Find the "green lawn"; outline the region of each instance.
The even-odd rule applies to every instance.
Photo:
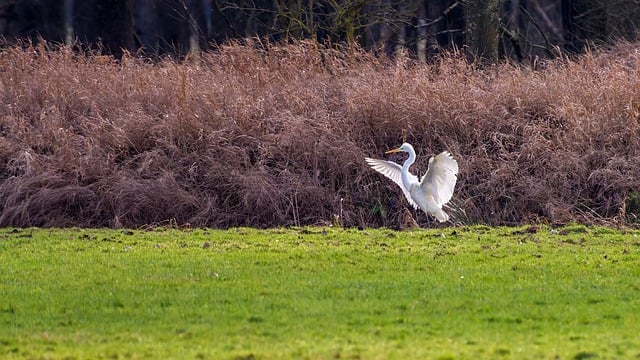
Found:
[[[640,232],[572,225],[561,229],[472,227],[398,232],[389,230],[345,230],[316,228],[261,230],[246,229],[181,231],[169,229],[142,231],[20,229],[0,229],[0,358],[73,359],[120,358],[237,359],[306,358],[416,359],[541,359],[640,358]]]

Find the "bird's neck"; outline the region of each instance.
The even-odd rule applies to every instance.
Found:
[[[403,170],[404,168],[407,172],[409,168],[416,160],[416,155],[413,153],[409,153],[409,157],[408,158],[403,164]]]
[[[416,156],[414,153],[409,153],[409,157],[408,158],[403,164],[401,173],[403,179],[402,179],[404,184],[408,184],[410,183],[409,178],[409,169],[411,165],[415,162]]]

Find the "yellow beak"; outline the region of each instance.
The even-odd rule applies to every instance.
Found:
[[[385,152],[385,154],[389,154],[399,152],[402,150],[399,148],[394,148],[396,149],[389,150]]]

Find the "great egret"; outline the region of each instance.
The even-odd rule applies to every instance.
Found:
[[[402,166],[394,162],[369,158],[365,158],[366,162],[375,170],[392,180],[400,186],[409,203],[415,208],[419,208],[427,214],[432,215],[441,222],[446,222],[450,216],[442,210],[442,206],[449,202],[453,194],[459,168],[457,162],[449,152],[445,151],[434,157],[430,157],[428,169],[419,182],[417,177],[409,172],[409,167],[415,162],[416,156],[413,146],[408,143],[404,143],[398,148],[390,150],[384,153],[408,152],[409,156]]]

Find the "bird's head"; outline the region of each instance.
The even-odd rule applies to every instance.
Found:
[[[405,152],[410,153],[415,152],[411,144],[404,142],[400,147],[386,151],[385,154],[388,154],[400,152]]]

